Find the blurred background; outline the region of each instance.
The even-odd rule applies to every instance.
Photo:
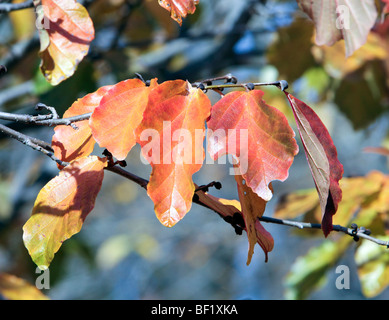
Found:
[[[370,33],[366,44],[346,60],[342,41],[331,47],[319,47],[314,44],[314,26],[298,8],[296,1],[201,0],[194,15],[186,16],[181,28],[156,1],[95,0],[84,2],[95,25],[96,37],[87,56],[72,77],[55,87],[48,84],[39,71],[39,40],[34,28],[35,14],[33,8],[0,16],[0,64],[7,66],[8,72],[0,78],[0,111],[34,114],[34,105],[39,102],[55,107],[60,115],[78,98],[102,86],[133,77],[137,71],[146,79],[157,77],[161,81],[185,78],[191,82],[231,73],[241,82],[263,82],[284,79],[289,83],[289,92],[312,107],[328,128],[336,146],[347,177],[364,176],[373,170],[389,173],[387,156],[363,152],[365,147],[388,146],[389,68],[387,26]],[[303,270],[294,269],[299,258],[324,241],[321,232],[305,234],[289,227],[264,223],[264,227],[274,236],[275,245],[267,263],[261,248],[257,246],[250,266],[246,266],[248,243],[246,233],[240,236],[216,214],[196,205],[173,229],[162,226],[155,216],[152,202],[141,187],[108,171],[94,209],[87,218],[80,233],[65,242],[50,266],[50,289],[42,292],[52,299],[285,299],[293,298],[316,299],[365,299],[353,255],[358,244],[351,244],[345,253],[322,270],[321,276],[307,278],[305,291],[297,293],[290,288]],[[23,244],[22,227],[29,217],[38,191],[59,172],[55,163],[47,157],[0,134],[0,271],[18,276],[34,284],[37,277],[36,268]],[[272,217],[280,199],[290,192],[315,187],[301,145],[300,151],[291,168],[289,178],[284,182],[273,183],[275,194],[264,214]],[[229,165],[206,165],[195,175],[193,180],[199,185],[219,180],[223,187],[209,191],[217,197],[238,199],[234,177],[228,175]],[[293,116],[282,93],[276,88],[265,88],[265,101],[284,112],[295,130]],[[54,129],[1,121],[14,129],[50,142]],[[140,161],[140,150],[137,145],[127,157],[128,170],[148,179],[151,169]],[[347,265],[351,270],[350,290],[338,290],[335,285],[337,265]],[[384,289],[371,299],[389,299],[389,290]],[[209,96],[214,102],[218,95],[209,92]],[[96,148],[95,154],[100,155],[102,150]]]

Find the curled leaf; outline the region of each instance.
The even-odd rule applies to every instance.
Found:
[[[266,207],[267,202],[261,198],[248,187],[241,175],[235,175],[241,207],[242,215],[244,219],[249,243],[249,247],[248,256],[246,264],[249,265],[254,253],[254,246],[258,241],[264,252],[266,257],[265,261],[268,261],[268,253],[273,249],[274,241],[272,237],[261,224],[258,218],[262,217]]]
[[[286,92],[285,93],[292,108],[308,162],[320,200],[322,215],[322,229],[326,237],[332,229],[332,216],[337,212],[338,204],[342,198],[342,191],[339,185],[339,181],[342,177],[343,173],[343,166],[338,160],[336,148],[328,131],[325,126],[315,112],[307,105],[290,94]]]

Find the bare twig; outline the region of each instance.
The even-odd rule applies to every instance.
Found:
[[[8,13],[12,11],[22,10],[23,9],[32,8],[33,6],[33,0],[27,0],[27,1],[20,3],[0,3],[0,13]]]
[[[204,85],[204,90],[219,90],[231,88],[244,88],[252,90],[253,89],[258,86],[275,86],[282,90],[283,91],[287,89],[288,88],[288,84],[285,80],[281,80],[279,81],[267,83],[230,83],[220,84]]]
[[[22,143],[32,148],[37,151],[41,152],[50,157],[50,158],[58,163],[61,161],[55,157],[52,150],[51,145],[41,140],[31,137],[19,132],[7,127],[7,126],[0,124],[0,132],[1,132],[12,138],[17,140]]]
[[[33,116],[25,114],[21,115],[22,114],[15,114],[3,112],[0,112],[0,119],[5,120],[20,122],[45,126],[69,125],[73,124],[72,123],[89,119],[92,113],[88,113],[80,115],[67,118],[59,118],[54,108],[46,106],[44,108],[50,110],[52,113],[48,115],[41,115]],[[40,108],[43,105],[39,104]]]

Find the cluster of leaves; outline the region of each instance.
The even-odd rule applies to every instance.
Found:
[[[183,80],[168,81],[158,84],[156,78],[146,83],[138,79],[129,79],[110,86],[106,86],[76,101],[64,115],[65,118],[92,112],[90,119],[77,122],[77,129],[71,126],[62,125],[55,128],[52,144],[55,156],[67,165],[61,166],[62,171],[41,190],[34,205],[32,216],[24,227],[24,242],[36,264],[41,267],[47,267],[63,241],[80,231],[83,221],[92,209],[103,180],[104,170],[110,164],[107,157],[101,158],[91,155],[96,142],[119,161],[124,160],[135,144],[139,142],[144,158],[150,162],[152,169],[146,192],[154,203],[156,216],[164,226],[171,227],[183,218],[190,209],[196,188],[191,176],[200,169],[205,157],[204,144],[206,124],[211,133],[207,135],[208,152],[214,161],[223,155],[230,154],[238,160],[235,170],[239,197],[242,205],[241,209],[250,244],[248,263],[258,240],[266,253],[273,247],[262,243],[272,243],[272,239],[263,239],[262,228],[257,219],[262,216],[267,202],[272,198],[271,182],[275,180],[284,181],[298,149],[293,132],[282,112],[266,104],[261,90],[234,91],[226,94],[213,106],[205,93],[200,89]],[[323,230],[326,237],[331,230],[333,214],[341,197],[341,191],[338,182],[342,174],[342,166],[338,161],[335,147],[325,127],[310,107],[286,92],[296,118],[323,207]],[[236,145],[232,146],[229,134],[219,135],[220,131],[236,133]],[[247,129],[247,147],[238,133]],[[248,162],[243,168],[243,159]],[[200,130],[201,140],[197,137]]]
[[[91,113],[90,118],[70,125],[56,126],[52,142],[54,156],[58,158],[60,173],[41,190],[36,200],[31,217],[24,226],[23,240],[34,262],[41,268],[47,268],[64,241],[80,231],[87,215],[92,211],[103,181],[105,169],[121,164],[136,143],[140,145],[144,158],[151,164],[152,171],[147,187],[147,193],[153,202],[156,216],[164,226],[172,227],[189,212],[195,193],[201,202],[221,214],[227,220],[235,220],[247,233],[249,241],[248,265],[254,252],[254,246],[257,242],[267,255],[273,248],[274,240],[257,219],[262,216],[273,193],[271,182],[275,180],[284,181],[288,176],[288,171],[298,150],[293,131],[283,113],[265,102],[263,92],[253,87],[241,85],[247,90],[221,94],[221,99],[213,105],[205,93],[207,86],[194,85],[185,80],[176,80],[159,83],[156,78],[146,82],[136,78],[122,81],[114,85],[104,86],[76,101],[64,114],[65,118]],[[49,20],[50,28],[39,28],[41,47],[41,69],[45,77],[54,86],[72,75],[87,52],[94,35],[93,25],[86,9],[75,1],[35,0],[34,4],[42,26]],[[335,213],[342,198],[342,191],[339,185],[344,170],[337,157],[337,151],[327,130],[313,109],[283,89],[291,107],[319,198],[320,220],[325,237],[331,232]],[[359,26],[360,33],[356,34],[354,29],[335,28],[338,19],[336,1],[327,1],[325,10],[321,7],[322,1],[296,1],[313,20],[317,29],[316,44],[332,45],[341,38],[345,40],[346,56],[350,55],[364,43],[377,17],[375,1],[368,1],[361,11],[344,4],[353,13],[351,23]],[[201,169],[205,157],[204,140],[213,161],[228,154],[236,158],[235,173],[239,201],[218,199],[203,191],[198,192],[191,176]],[[171,17],[180,24],[184,16],[195,12],[197,0],[159,0],[160,5],[171,12]],[[100,157],[92,154],[96,143],[109,151],[110,156]],[[219,131],[236,133],[234,147],[230,143],[230,135],[218,136]],[[247,130],[247,149],[239,134],[242,130]],[[203,133],[200,139],[196,139],[199,130]],[[212,134],[204,135],[206,127]],[[111,156],[119,161],[113,162]]]

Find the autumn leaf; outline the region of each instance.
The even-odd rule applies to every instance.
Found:
[[[337,157],[337,150],[325,126],[315,112],[307,105],[290,94],[285,92],[293,111],[305,152],[320,200],[322,215],[322,229],[326,237],[332,229],[332,217],[336,212],[342,197],[342,191],[339,186],[339,181],[342,177],[343,173],[343,167]]]
[[[46,296],[35,286],[23,279],[7,273],[0,273],[0,297],[9,300],[48,300],[48,297]]]
[[[235,176],[237,184],[239,198],[241,206],[241,211],[245,222],[246,230],[249,242],[249,247],[248,256],[246,264],[249,265],[254,253],[254,246],[258,241],[264,252],[266,257],[265,261],[268,261],[268,253],[273,249],[274,241],[270,234],[263,227],[258,220],[263,214],[265,210],[267,202],[261,198],[248,187],[241,175],[237,174]]]
[[[149,93],[157,84],[156,79],[151,81],[150,86],[146,86],[140,79],[130,79],[118,83],[112,87],[110,91],[102,98],[99,105],[94,111],[90,119],[90,125],[94,139],[98,142],[99,146],[107,149],[115,157],[119,160],[124,160],[129,152],[136,143],[136,139],[135,130],[142,121],[143,113],[147,105]]]
[[[164,8],[170,12],[171,12],[171,18],[180,24],[180,27],[182,24],[182,18],[186,18],[187,14],[192,14],[196,11],[196,6],[199,2],[199,0],[158,0],[159,5]]]
[[[80,231],[85,219],[94,207],[96,197],[101,187],[104,174],[103,169],[107,166],[106,158],[102,159],[95,156],[90,156],[76,159],[67,166],[55,177],[46,184],[39,193],[35,202],[31,217],[26,223],[23,228],[23,241],[33,261],[42,269],[47,268],[64,241]]]
[[[42,72],[45,77],[52,85],[56,85],[73,75],[77,67],[80,62],[88,52],[90,43],[94,38],[94,26],[85,7],[73,0],[34,0],[34,4],[37,12],[37,24],[40,40],[40,56],[42,60],[40,67]]]
[[[143,121],[137,130],[137,134],[144,158],[152,165],[152,171],[147,188],[147,193],[154,203],[155,213],[162,224],[166,226],[171,227],[181,220],[190,209],[195,188],[191,176],[201,168],[204,158],[203,144],[205,128],[205,120],[209,116],[211,105],[209,99],[201,90],[194,88],[186,81],[176,80],[163,83],[150,92],[148,105],[143,115]]]
[[[200,190],[196,192],[200,202],[202,204],[216,212],[227,221],[231,223],[237,214],[241,216],[245,225],[239,225],[248,234],[248,228],[246,228],[246,223],[242,209],[242,206],[240,201],[233,199],[234,200],[219,198]],[[268,259],[268,252],[272,251],[274,244],[274,240],[270,233],[264,228],[258,219],[253,219],[255,232],[250,226],[251,234],[247,236],[254,242],[254,236],[256,237],[256,241],[262,248],[265,254],[265,263]],[[259,203],[258,217],[262,215],[261,209],[265,202],[251,191],[249,191],[250,195],[250,199],[254,199],[254,201],[243,199],[242,200],[250,203],[244,206],[246,207],[255,205]],[[249,243],[249,253],[247,261],[247,265],[250,263],[253,252],[252,250],[255,243]],[[248,188],[246,189],[250,190],[252,189]]]
[[[346,57],[351,56],[353,52],[363,45],[366,41],[368,34],[375,23],[378,14],[374,0],[356,1],[320,0],[297,0],[300,7],[314,22],[316,30],[316,45],[326,45],[331,46],[339,40],[344,39],[346,50]]]
[[[262,98],[263,94],[262,90],[254,90],[249,92],[237,91],[227,94],[212,107],[211,115],[208,121],[208,151],[212,159],[216,160],[220,157],[227,154],[234,155],[239,162],[239,169],[247,185],[259,196],[267,202],[272,198],[272,193],[269,187],[269,183],[274,180],[284,181],[288,176],[288,171],[298,150],[297,144],[294,138],[295,135],[283,113],[275,108],[267,105]]]
[[[54,155],[59,159],[65,162],[70,162],[80,157],[86,156],[90,155],[94,148],[95,144],[95,140],[92,136],[92,132],[89,126],[89,120],[75,122],[75,128],[67,125],[59,125],[54,128],[55,133],[52,139],[52,147],[54,151]],[[73,103],[71,107],[64,113],[63,118],[66,118],[89,113],[94,111],[94,110],[99,104],[103,96],[109,91],[112,86],[105,86],[100,88],[95,92],[87,95]]]

